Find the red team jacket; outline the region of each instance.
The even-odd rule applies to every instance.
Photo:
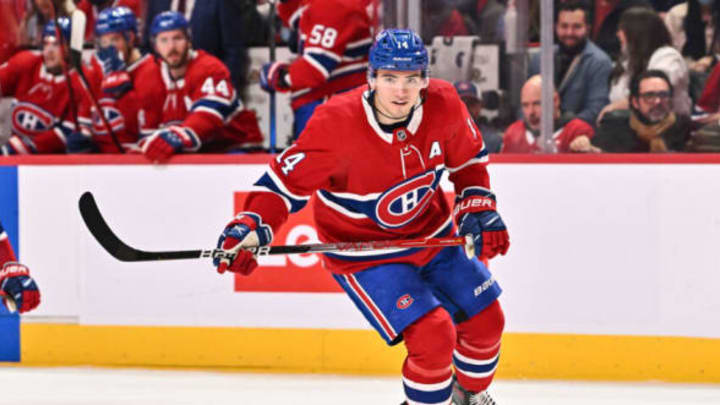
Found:
[[[257,213],[276,231],[287,218],[288,214],[300,210],[314,194],[313,208],[320,239],[327,242],[433,237],[450,235],[454,230],[452,213],[440,185],[440,177],[447,170],[458,195],[465,190],[478,187],[489,191],[489,179],[486,167],[488,156],[480,133],[451,84],[432,78],[425,92],[425,102],[417,106],[407,128],[395,130],[394,134],[387,134],[380,129],[369,102],[367,86],[338,95],[316,109],[301,138],[272,162],[269,169],[256,184],[266,188],[269,192],[257,191],[249,194],[244,210]],[[439,250],[435,249],[399,249],[392,251],[325,254],[325,266],[335,273],[354,272],[380,263],[403,262],[418,265],[426,264]]]
[[[71,102],[68,86],[64,75],[51,75],[45,69],[42,56],[39,52],[24,51],[15,55],[7,62],[0,66],[0,97],[15,97],[16,101],[12,104],[11,120],[12,136],[8,141],[22,153],[64,153],[66,149],[65,136],[75,128],[72,109],[80,105],[84,94],[77,73],[73,70],[70,74],[75,99]],[[29,150],[14,137],[22,138],[35,147]]]
[[[289,65],[289,80],[293,110],[312,101],[321,100],[333,94],[354,88],[365,83],[368,63],[368,53],[373,41],[373,32],[377,22],[378,11],[377,0],[293,0],[278,10],[288,26],[298,26],[299,34],[299,57]]]
[[[241,111],[242,105],[232,85],[227,67],[217,58],[201,50],[190,50],[189,63],[185,77],[178,80],[172,78],[166,63],[156,59],[152,63],[153,67],[138,73],[134,81],[134,89],[140,93],[138,100],[140,104],[139,123],[141,137],[148,136],[158,129],[171,125],[180,125],[191,130],[202,143],[212,142],[218,148],[244,142],[260,142],[262,137],[253,113]]]
[[[526,127],[524,121],[518,120],[507,128],[503,137],[503,145],[500,153],[542,153],[543,149],[537,142],[537,138]],[[571,153],[569,146],[572,141],[579,136],[585,135],[589,138],[594,137],[594,129],[584,121],[576,118],[571,120],[563,127],[557,130],[552,134],[557,148],[557,153]]]

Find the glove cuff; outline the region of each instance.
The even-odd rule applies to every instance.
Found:
[[[487,211],[496,211],[496,201],[494,193],[487,189],[480,187],[468,187],[460,195],[456,197],[454,210],[453,214],[457,224],[459,223],[461,218],[467,213]]]
[[[6,262],[0,271],[0,283],[6,278],[24,275],[28,277],[30,272],[28,267],[24,265],[17,262]]]
[[[251,212],[240,212],[235,218],[230,225],[239,224],[246,225],[252,231],[257,233],[259,245],[262,246],[270,244],[273,238],[273,233],[271,227],[268,225],[263,223],[262,219],[258,214]]]

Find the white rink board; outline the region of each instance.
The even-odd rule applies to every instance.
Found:
[[[720,337],[720,297],[715,291],[720,282],[720,183],[720,165],[665,164],[492,164],[491,177],[501,213],[509,227],[512,243],[509,256],[491,261],[491,268],[505,291],[501,299],[507,315],[507,331],[517,332],[664,335]],[[151,165],[82,166],[19,166],[21,259],[29,265],[43,292],[43,304],[32,316],[77,316],[81,324],[339,328],[368,328],[365,322],[344,294],[292,293],[233,293],[232,276],[216,274],[208,260],[128,264],[117,261],[104,252],[87,232],[77,210],[77,200],[83,191],[92,189],[110,226],[130,245],[148,250],[211,248],[232,213],[232,192],[247,190],[264,169],[262,165]]]

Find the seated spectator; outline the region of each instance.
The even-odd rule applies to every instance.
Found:
[[[503,137],[503,144],[501,153],[543,153],[543,148],[539,141],[541,120],[541,95],[542,83],[540,75],[536,75],[527,80],[521,91],[521,102],[524,119],[517,121],[508,127]],[[560,153],[575,152],[588,152],[590,147],[590,140],[594,134],[593,128],[583,120],[573,118],[568,120],[561,118],[560,99],[556,91],[553,101],[554,112],[555,131],[552,137],[555,149]]]
[[[63,55],[56,31],[55,24],[52,20],[44,28],[42,52],[23,51],[11,57],[9,61],[0,66],[0,86],[2,97],[15,97],[11,113],[11,135],[7,142],[0,148],[0,154],[7,155],[43,153],[65,153],[66,149],[77,150],[85,150],[90,148],[90,140],[81,134],[77,125],[78,106],[82,100],[83,91],[76,71],[72,68],[66,75],[63,71]],[[61,17],[58,24],[64,38],[70,38],[70,20],[66,17]],[[65,64],[70,59],[65,56]]]
[[[715,28],[720,17],[720,3],[713,0],[689,0],[671,8],[664,19],[672,38],[673,46],[687,59],[689,68],[695,71],[704,73],[708,72],[715,61],[714,55],[720,51],[720,46]]]
[[[608,96],[608,81],[612,68],[612,63],[609,57],[588,38],[590,31],[590,13],[586,5],[578,0],[573,0],[558,4],[555,32],[559,44],[554,48],[555,61],[554,65],[555,73],[555,86],[562,100],[561,109],[566,114],[573,114],[591,125],[595,124],[598,114],[609,103]],[[540,74],[540,53],[534,55],[529,68],[531,75]]]
[[[606,115],[601,122],[596,135],[592,140],[592,144],[603,152],[620,153],[657,152],[682,151],[689,137],[691,126],[690,118],[686,115],[676,113],[672,111],[673,93],[673,87],[669,78],[662,70],[651,70],[642,73],[634,78],[631,84],[630,105],[629,112],[616,112]]]
[[[707,115],[696,120],[701,124],[716,123],[720,120],[720,64],[716,64],[710,74],[705,83],[702,93],[697,102],[697,107],[707,114]]]
[[[593,37],[596,44],[614,61],[618,60],[621,54],[621,46],[617,34],[620,19],[624,12],[629,9],[635,7],[643,7],[652,10],[652,6],[648,0],[612,0],[613,4],[611,10],[603,10],[605,14],[602,18],[600,26],[596,27],[595,33]]]
[[[499,153],[502,145],[502,137],[496,129],[488,125],[485,118],[481,115],[484,105],[483,99],[479,97],[476,86],[472,82],[466,81],[459,81],[454,83],[454,87],[466,106],[477,127],[480,129],[485,147],[489,153]]]
[[[672,47],[670,35],[664,23],[654,11],[643,8],[631,8],[624,13],[621,19],[617,35],[622,45],[622,56],[611,76],[610,104],[602,110],[600,117],[606,112],[621,109],[628,109],[629,83],[631,78],[646,70],[661,70],[667,75],[674,89],[673,98],[673,111],[685,115],[689,115],[691,108],[691,101],[688,93],[689,81],[689,71],[685,61],[680,53]]]
[[[167,11],[157,15],[151,25],[150,31],[155,51],[159,58],[153,68],[140,73],[136,80],[149,94],[140,99],[140,132],[141,139],[138,143],[139,151],[153,162],[164,162],[176,153],[201,151],[218,152],[247,143],[261,142],[262,138],[254,113],[243,110],[231,81],[227,67],[216,57],[191,47],[188,21],[179,12]]]

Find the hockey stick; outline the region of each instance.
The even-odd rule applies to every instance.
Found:
[[[89,231],[106,251],[118,260],[129,262],[167,260],[206,258],[227,258],[232,260],[234,253],[219,249],[172,251],[159,251],[151,252],[135,249],[122,242],[112,231],[102,216],[91,192],[84,192],[80,198],[79,207],[81,215]],[[334,252],[340,251],[351,252],[383,250],[403,248],[432,248],[454,246],[466,246],[466,251],[472,247],[472,239],[467,236],[397,240],[331,243],[320,244],[249,247],[245,248],[258,256],[307,253]]]

